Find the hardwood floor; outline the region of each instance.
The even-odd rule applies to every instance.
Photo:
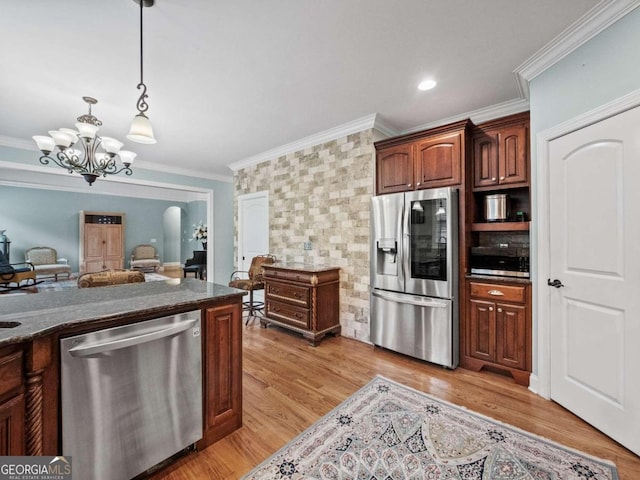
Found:
[[[244,420],[242,428],[201,452],[190,454],[154,476],[154,480],[223,479],[237,479],[272,454],[378,374],[485,415],[598,457],[609,459],[617,465],[621,480],[640,479],[640,458],[636,456],[555,403],[545,400],[517,385],[509,378],[493,373],[475,373],[459,368],[452,371],[343,337],[326,337],[317,348],[312,347],[298,335],[273,327],[263,330],[255,320],[244,329]]]

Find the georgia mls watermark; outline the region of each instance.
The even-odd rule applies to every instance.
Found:
[[[57,456],[6,456],[0,458],[0,480],[72,480],[72,468],[71,457]]]

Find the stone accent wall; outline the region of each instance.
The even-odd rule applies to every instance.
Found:
[[[374,192],[374,161],[373,130],[366,130],[242,169],[234,173],[235,249],[237,254],[237,197],[244,194],[269,191],[270,252],[285,261],[341,267],[340,291],[340,322],[342,326],[342,335],[369,342],[369,222],[370,200]],[[303,250],[304,242],[312,242],[312,250]]]

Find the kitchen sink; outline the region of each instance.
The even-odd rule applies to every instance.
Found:
[[[10,321],[0,321],[0,329],[3,328],[14,328],[20,326],[21,324],[20,322]]]

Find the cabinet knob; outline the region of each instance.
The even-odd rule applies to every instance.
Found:
[[[496,181],[496,177],[492,177],[491,180],[492,181]]]
[[[497,311],[500,313],[502,313],[502,308],[498,308]]]
[[[506,177],[502,176],[501,175],[500,180],[504,180],[505,178]]]
[[[493,307],[488,307],[490,308],[487,310],[492,311],[494,310]]]
[[[417,182],[416,185],[419,186],[421,185],[421,182]]]
[[[413,185],[411,184],[407,184],[407,187],[411,187]]]

